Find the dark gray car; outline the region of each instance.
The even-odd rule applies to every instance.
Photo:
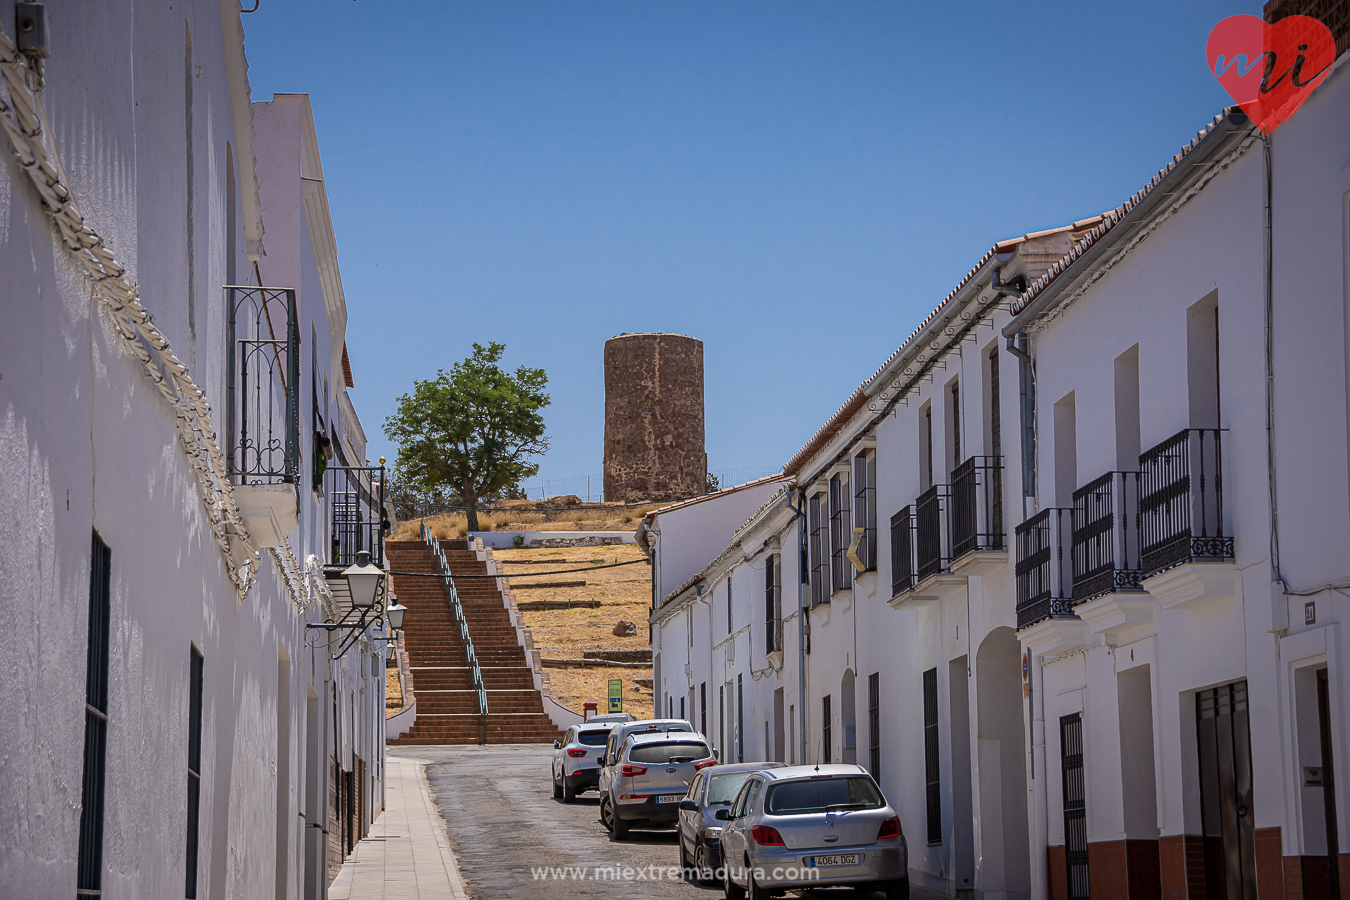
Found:
[[[742,786],[752,773],[785,766],[777,761],[712,766],[700,771],[691,786],[687,797],[681,802],[677,828],[681,867],[686,870],[696,868],[703,880],[712,879],[714,870],[721,865],[721,842],[722,822],[714,818],[717,809],[731,806]]]

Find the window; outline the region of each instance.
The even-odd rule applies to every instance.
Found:
[[[822,722],[823,762],[827,764],[832,763],[832,724],[831,701],[830,695],[825,695],[822,700]]]
[[[102,857],[108,692],[107,687],[109,647],[110,599],[110,549],[95,532],[92,539],[87,650],[86,691],[86,718],[77,874],[77,897],[101,897]]]
[[[721,749],[722,751],[720,758],[729,758],[730,754],[730,745],[726,726],[727,720],[726,716],[725,691],[725,685],[719,686],[718,715],[718,721],[719,727],[722,731]]]
[[[590,730],[588,731],[577,731],[573,739],[578,743],[585,746],[603,746],[608,742],[609,730]]]
[[[707,729],[707,686],[706,682],[702,682],[699,689],[700,701],[700,732],[706,736],[708,734]]]
[[[782,651],[781,626],[781,560],[779,554],[770,554],[765,559],[765,652]]]
[[[877,515],[875,495],[876,487],[876,474],[875,451],[868,450],[855,456],[853,462],[853,529],[863,528],[863,533],[858,544],[857,555],[863,566],[863,571],[875,571],[877,567]]]
[[[879,716],[879,673],[872,673],[868,678],[869,764],[869,769],[874,779],[880,780],[880,739]]]
[[[685,703],[685,699],[682,695],[680,699],[679,710],[679,719],[686,719]]]
[[[920,476],[921,486],[925,491],[934,484],[933,463],[932,404],[925,404],[921,411],[921,440],[920,455],[921,469]]]
[[[958,380],[952,380],[949,390],[951,457],[948,467],[949,471],[957,466],[963,461],[961,443],[961,424],[960,388]]]
[[[687,642],[689,647],[693,647],[693,609],[691,605],[686,612],[686,620]]]
[[[872,779],[859,776],[835,776],[781,782],[771,786],[766,799],[766,813],[773,815],[799,815],[825,812],[830,806],[846,806],[859,809],[876,809],[884,805],[884,801]]]
[[[197,898],[197,887],[201,754],[203,654],[193,645],[190,650],[188,770],[187,789],[187,811],[186,898]]]
[[[727,582],[727,632],[729,636],[734,632],[733,617],[733,591],[732,576],[729,572]]]
[[[853,568],[846,555],[851,542],[852,530],[848,476],[842,473],[832,476],[829,484],[831,592],[848,589],[852,583]]]
[[[744,720],[743,697],[743,674],[738,674],[736,684],[736,752],[737,762],[744,762]]]
[[[629,744],[628,761],[636,763],[666,764],[706,759],[711,755],[706,744],[696,741],[680,741],[682,742]]]
[[[826,589],[826,577],[827,557],[825,551],[825,526],[822,508],[823,494],[815,494],[808,501],[809,556],[811,597],[811,603],[813,607],[828,601],[830,592]]]
[[[939,754],[937,668],[926,670],[922,675],[923,683],[924,731],[926,783],[927,841],[930,845],[941,843],[940,777]]]

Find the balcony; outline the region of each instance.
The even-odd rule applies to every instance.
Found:
[[[915,507],[909,504],[891,517],[890,524],[892,584],[893,595],[898,596],[912,589],[917,581],[917,571],[915,525]]]
[[[952,569],[967,574],[987,575],[1006,562],[1006,543],[1004,532],[1002,486],[1002,457],[970,457],[950,474],[949,501]]]
[[[1020,638],[1035,655],[1062,654],[1079,649],[1086,644],[1087,626],[1075,615],[1073,593],[1072,534],[1073,509],[1047,508],[1016,527],[1017,560],[1015,571],[1017,590],[1017,626]]]
[[[1141,475],[1137,472],[1108,472],[1073,493],[1072,520],[1073,600],[1078,604],[1115,592],[1141,591],[1141,582],[1138,522]]]
[[[226,453],[226,463],[236,502],[255,550],[279,545],[298,524],[299,420],[299,334],[295,290],[227,285]]]
[[[950,557],[949,552],[945,552],[950,546],[950,534],[947,530],[946,518],[943,514],[947,500],[946,485],[933,485],[917,497],[914,505],[915,517],[917,576],[919,581],[946,570]]]
[[[384,567],[383,539],[391,526],[385,515],[385,466],[366,467],[330,467],[324,472],[325,490],[330,510],[331,536],[330,565],[345,567],[354,564],[357,552],[368,551],[375,566]]]
[[[1158,597],[1164,607],[1196,605],[1233,595],[1234,565],[1234,540],[1225,518],[1222,488],[1223,484],[1222,429],[1185,429],[1140,456],[1141,488],[1139,522],[1142,576],[1145,588]]]

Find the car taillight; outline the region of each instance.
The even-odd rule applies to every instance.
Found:
[[[574,758],[578,758],[586,756],[587,751],[582,749],[570,749],[568,752],[569,756]]]
[[[762,846],[782,846],[784,843],[780,833],[773,827],[761,825],[756,825],[751,830],[751,838],[758,844]]]
[[[706,767],[716,765],[718,761],[714,758],[695,764],[695,771],[700,770]]]
[[[898,816],[892,816],[882,822],[877,838],[878,839],[892,838],[901,836],[901,825]]]
[[[620,771],[622,777],[630,777],[645,774],[648,769],[644,766],[628,764],[623,764]]]

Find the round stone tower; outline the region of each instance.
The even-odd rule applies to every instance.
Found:
[[[606,342],[604,352],[605,398],[605,423],[603,477],[606,501],[633,502],[680,499],[702,494],[706,486],[704,407],[703,347],[701,340],[679,334],[659,333],[637,333],[617,335]]]

